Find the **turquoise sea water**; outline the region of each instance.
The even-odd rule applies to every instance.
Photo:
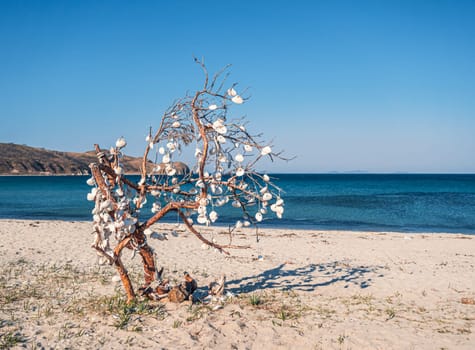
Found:
[[[276,184],[284,190],[285,211],[283,220],[271,219],[264,221],[261,226],[325,229],[373,230],[407,232],[455,232],[475,234],[475,175],[427,175],[337,174],[273,174]],[[13,177],[0,177],[0,218],[73,220],[90,221],[93,203],[86,200],[86,195],[91,188],[85,183],[87,177],[73,176],[47,176]],[[218,224],[227,225],[240,218],[239,211],[232,208],[221,209]],[[167,216],[167,221],[176,222],[176,215]],[[148,214],[148,210],[142,214],[144,219]]]

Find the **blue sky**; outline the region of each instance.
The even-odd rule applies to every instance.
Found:
[[[281,172],[321,172],[362,170],[372,172],[475,172],[475,1],[198,1],[42,1],[0,0],[0,142],[11,142],[64,151],[83,151],[91,149],[94,142],[109,147],[121,134],[129,140],[128,153],[141,155],[148,126],[158,125],[160,115],[174,99],[201,86],[202,73],[193,62],[193,56],[204,57],[210,71],[215,71],[229,63],[233,64],[231,80],[250,88],[251,100],[231,113],[236,116],[247,115],[252,130],[261,131],[289,156],[298,156],[291,162],[264,163],[262,170]]]

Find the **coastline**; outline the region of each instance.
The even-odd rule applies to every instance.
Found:
[[[432,349],[436,348],[469,349],[474,345],[475,305],[463,304],[461,298],[475,299],[475,240],[473,236],[461,234],[413,234],[373,232],[273,229],[261,229],[259,244],[255,240],[254,230],[241,230],[234,238],[233,243],[250,245],[251,249],[231,250],[229,256],[202,249],[200,241],[182,227],[174,224],[157,225],[154,229],[169,236],[167,241],[149,240],[158,255],[158,263],[165,268],[165,276],[180,281],[183,271],[188,271],[198,282],[198,295],[206,291],[208,283],[226,273],[227,280],[226,289],[235,295],[215,305],[163,304],[155,314],[133,313],[122,327],[117,326],[122,314],[110,309],[111,300],[119,301],[124,294],[121,285],[111,282],[115,272],[110,266],[97,267],[95,252],[90,247],[92,239],[90,222],[19,220],[1,219],[0,224],[1,312],[2,325],[0,334],[18,335],[18,343],[37,344],[47,347],[122,348],[126,345],[132,348],[150,347],[175,348],[255,348],[286,349],[301,348],[334,349]],[[206,236],[227,244],[228,237],[223,227],[202,229]],[[133,275],[141,276],[140,258],[131,259],[127,251],[124,255],[125,263]]]

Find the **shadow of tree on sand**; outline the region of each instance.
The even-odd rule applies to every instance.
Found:
[[[309,292],[313,291],[317,288],[331,285],[340,282],[344,283],[344,289],[352,285],[358,286],[363,289],[368,287],[372,282],[374,277],[384,277],[377,272],[384,268],[380,266],[369,267],[365,266],[352,267],[345,263],[335,261],[330,263],[322,264],[311,264],[293,269],[285,269],[288,265],[282,264],[272,269],[267,270],[257,275],[231,280],[226,283],[228,291],[235,293],[246,293],[258,290],[274,289],[304,291]]]

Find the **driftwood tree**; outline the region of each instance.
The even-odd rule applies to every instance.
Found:
[[[226,86],[228,66],[210,79],[204,63],[196,60],[204,72],[204,83],[202,89],[175,102],[162,116],[157,130],[153,133],[151,127],[146,139],[146,145],[142,161],[140,182],[135,183],[125,176],[121,163],[122,153],[127,141],[121,137],[108,152],[95,145],[98,162],[90,164],[92,176],[87,183],[93,187],[87,198],[96,203],[93,212],[94,240],[93,247],[103,261],[115,266],[119,274],[129,302],[135,298],[136,294],[120,255],[125,247],[137,251],[142,259],[144,271],[144,284],[139,290],[149,298],[156,298],[166,292],[160,284],[161,272],[157,271],[156,255],[147,242],[150,227],[170,212],[175,212],[187,228],[204,244],[226,254],[229,248],[245,248],[232,244],[232,235],[235,230],[245,226],[258,225],[266,214],[274,213],[280,219],[284,211],[284,202],[280,195],[280,189],[272,183],[269,175],[255,172],[255,164],[264,157],[281,158],[280,152],[273,152],[272,145],[261,141],[261,135],[253,135],[247,130],[244,118],[232,119],[228,115],[231,106],[243,104],[247,98],[237,93],[235,84]],[[219,244],[204,237],[199,231],[200,225],[209,225],[219,221],[219,207],[229,205],[241,211],[242,218],[229,228],[230,239],[229,244]],[[195,149],[193,165],[188,172],[177,173],[177,158],[186,154],[185,149]],[[148,220],[141,220],[140,215],[147,200],[153,202],[151,210],[153,214]],[[156,161],[152,162],[150,158],[154,153]]]

